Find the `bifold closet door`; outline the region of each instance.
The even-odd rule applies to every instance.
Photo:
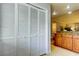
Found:
[[[46,34],[46,30],[45,32],[46,28],[46,21],[44,9],[43,11],[37,8],[37,7],[32,6],[25,4],[27,5],[23,4],[16,4],[17,6],[17,8],[15,8],[15,4],[3,3],[5,4],[0,4],[0,55],[4,56],[5,54],[5,56],[9,55],[10,57],[10,55],[15,56],[13,55],[20,56],[31,56],[29,55],[33,56],[45,54],[46,50],[46,40],[45,38]]]
[[[15,6],[14,4],[2,3],[0,5],[0,55],[4,56],[8,56],[13,55],[11,56],[16,55],[16,46],[15,33],[15,8],[14,10]]]
[[[44,10],[40,10],[42,11],[39,11],[39,43],[40,41],[39,47],[40,51],[40,55],[46,54],[46,14]]]
[[[34,8],[30,8],[30,33],[31,39],[30,37],[31,42],[30,40],[31,46],[30,44],[31,48],[30,47],[31,50],[31,55],[34,56],[39,55],[39,45],[38,32],[38,10]]]
[[[18,4],[18,33],[17,46],[16,55],[21,56],[26,56],[30,55],[30,45],[29,32],[29,27],[31,27],[27,24],[29,24],[29,7],[25,5]]]

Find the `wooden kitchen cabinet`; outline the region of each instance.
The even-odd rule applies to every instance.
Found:
[[[66,48],[72,50],[72,35],[67,35],[66,38],[66,44],[67,42],[66,47]]]
[[[56,44],[57,46],[61,46],[62,42],[62,35],[58,33],[56,36]]]
[[[73,51],[79,52],[79,36],[75,35],[77,36],[73,36]]]
[[[61,34],[57,34],[56,37],[56,45],[61,47],[66,48],[72,50],[72,35],[70,33],[70,35],[67,33],[63,33]]]
[[[72,51],[78,52],[79,54],[79,34],[78,36],[76,32],[76,34],[72,33],[64,33],[60,34],[62,33],[57,33],[55,39],[55,44],[58,46],[68,49]]]
[[[60,47],[66,48],[67,42],[66,35],[63,34],[62,37],[62,46]]]

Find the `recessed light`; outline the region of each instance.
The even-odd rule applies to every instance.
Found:
[[[56,15],[56,12],[54,10],[53,15]]]
[[[68,14],[72,14],[72,11],[68,11]]]
[[[70,5],[67,5],[66,9],[70,9]]]

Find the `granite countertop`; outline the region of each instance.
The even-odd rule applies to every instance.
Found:
[[[61,33],[68,34],[75,35],[79,35],[79,31],[60,31],[62,32],[58,32]]]

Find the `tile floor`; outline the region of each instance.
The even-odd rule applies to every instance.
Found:
[[[52,51],[51,56],[79,56],[79,53],[74,52],[63,48],[52,45],[52,49],[51,47]]]

